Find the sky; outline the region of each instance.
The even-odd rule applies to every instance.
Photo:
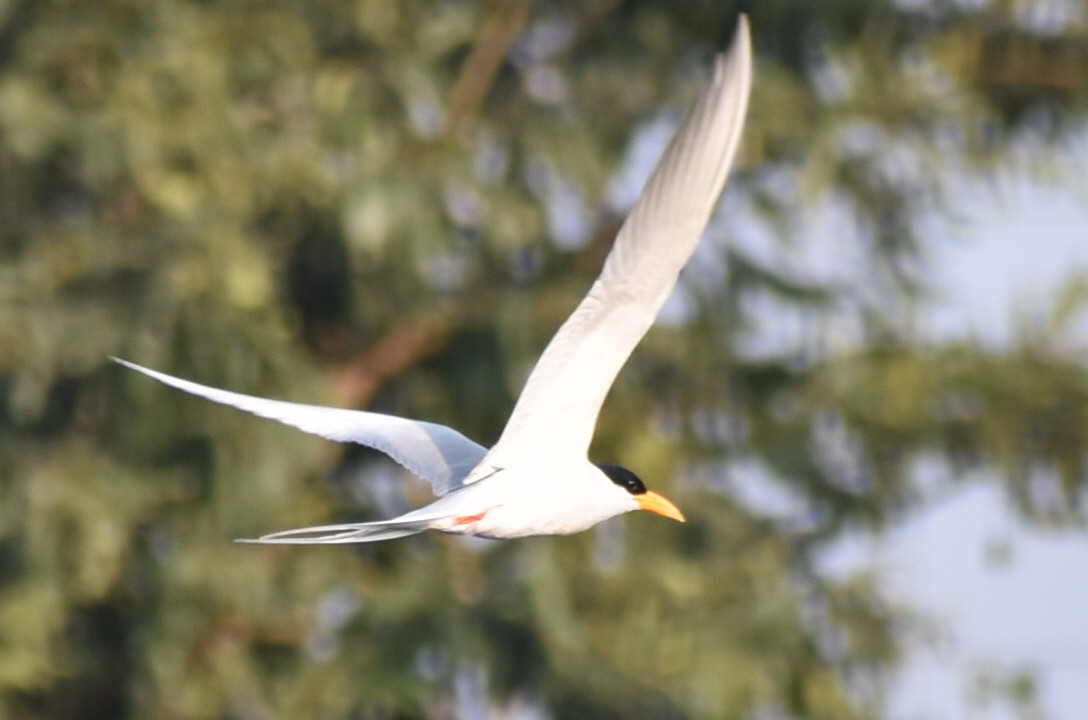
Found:
[[[914,611],[922,621],[908,637],[904,659],[890,686],[886,707],[891,720],[1012,720],[1025,717],[998,692],[986,695],[987,679],[998,689],[1026,676],[1034,678],[1031,706],[1046,720],[1082,720],[1088,716],[1088,530],[1045,531],[1025,525],[1015,516],[994,479],[981,476],[878,537],[851,536],[825,556],[826,571],[842,574],[875,567],[891,600]],[[935,219],[928,230],[942,235],[926,265],[932,292],[919,310],[919,333],[938,342],[968,337],[996,349],[1010,346],[1027,329],[1046,319],[1059,294],[1073,278],[1088,281],[1088,191],[1078,195],[1072,186],[1088,187],[1088,183],[1048,184],[1027,179],[1013,171],[997,179],[966,181],[958,188],[957,220]],[[750,221],[744,196],[728,188],[715,219],[729,227],[724,234],[750,257],[804,279],[850,281],[850,268],[864,266],[851,257],[851,216],[835,206],[809,216],[803,242],[786,247]],[[788,518],[798,510],[798,499],[785,492],[759,467],[737,467],[731,492],[755,511]],[[667,118],[643,130],[613,193],[621,206],[632,201],[675,123]],[[780,309],[774,328],[757,329],[747,347],[750,353],[775,352],[795,344],[812,326]],[[661,323],[684,319],[683,282],[658,318]],[[1076,336],[1088,359],[1088,306]],[[1070,143],[1070,160],[1088,150],[1087,135]],[[857,343],[849,328],[841,342]]]
[[[874,563],[892,598],[909,604],[932,622],[932,633],[917,632],[887,701],[892,720],[1004,720],[1018,717],[1008,703],[981,698],[979,677],[1011,678],[1026,672],[1036,675],[1035,702],[1047,720],[1082,720],[1088,714],[1088,531],[1046,531],[1027,527],[1010,510],[998,486],[982,477],[877,539],[869,539],[840,550],[839,563]],[[967,223],[960,243],[942,243],[933,259],[935,298],[924,311],[924,327],[935,338],[975,337],[995,347],[1008,346],[1027,323],[1045,316],[1056,295],[1072,277],[1088,278],[1088,200],[1068,190],[1020,181],[997,192],[983,189],[970,193],[963,210]]]

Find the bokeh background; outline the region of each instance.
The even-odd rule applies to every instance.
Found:
[[[1028,582],[1040,598],[1083,598],[1088,390],[1084,272],[1014,311],[1007,337],[934,330],[931,300],[950,276],[961,298],[985,298],[1010,264],[969,259],[961,247],[999,236],[1030,258],[1065,252],[1047,230],[1057,211],[1041,200],[1073,188],[1067,216],[1081,223],[1088,105],[1088,4],[1074,0],[836,0],[749,3],[758,63],[742,154],[714,221],[664,313],[619,378],[601,417],[592,458],[627,465],[685,509],[688,524],[632,515],[577,536],[500,543],[427,536],[354,549],[234,546],[231,539],[309,524],[381,518],[425,502],[428,489],[373,452],[333,444],[174,392],[107,362],[111,354],[238,392],[396,413],[451,424],[486,445],[496,438],[534,358],[595,277],[621,219],[698,89],[739,8],[732,2],[461,0],[151,0],[0,0],[0,718],[667,718],[788,719],[1078,717],[1075,699],[1055,708],[1043,699],[1045,663],[991,664],[977,654],[952,673],[951,705],[903,670],[951,639],[924,601],[963,591],[982,607],[987,587],[966,573],[945,573],[928,597],[888,582],[880,548],[903,547],[911,528],[930,528],[911,556],[925,568],[983,541],[984,564],[1008,568],[1022,539],[1057,538],[1073,549]],[[998,531],[932,515],[965,490],[983,494]],[[1081,637],[1034,604],[977,632],[996,638],[1010,624]],[[1061,667],[1085,675],[1084,643],[1067,645]]]

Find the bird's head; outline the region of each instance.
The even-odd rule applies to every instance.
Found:
[[[679,509],[670,501],[658,494],[648,490],[642,480],[630,470],[616,465],[606,464],[596,465],[612,483],[622,489],[630,499],[634,501],[638,509],[647,510],[680,522],[684,522],[685,518]]]

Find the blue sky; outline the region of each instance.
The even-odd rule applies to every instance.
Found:
[[[1088,530],[1047,531],[1026,526],[1012,513],[997,482],[981,476],[878,537],[851,536],[826,555],[826,569],[833,574],[875,568],[893,602],[913,609],[924,622],[906,640],[904,662],[891,687],[887,704],[891,720],[1011,720],[1020,717],[1007,702],[979,699],[979,679],[988,673],[998,679],[1029,673],[1037,679],[1035,701],[1047,720],[1082,720],[1088,708]],[[999,350],[1047,318],[1059,293],[1076,277],[1088,282],[1088,194],[1071,189],[1088,183],[1047,184],[1027,179],[1017,171],[1037,166],[1030,143],[1012,150],[1020,165],[999,177],[964,181],[956,207],[957,221],[934,218],[928,230],[941,236],[928,260],[927,277],[934,292],[918,310],[919,333],[936,341],[970,337]],[[859,267],[856,229],[844,208],[829,205],[809,214],[797,242],[786,247],[755,222],[744,194],[728,188],[714,221],[726,225],[725,235],[752,258],[800,278],[851,283]],[[796,311],[763,309],[775,324],[755,329],[746,349],[756,354],[797,346],[799,338],[814,331],[834,347],[856,346],[859,331],[838,320],[815,327]],[[799,501],[758,466],[734,461],[730,491],[743,503],[768,516],[790,517]],[[672,119],[667,118],[642,130],[612,193],[617,206],[629,205],[672,129]],[[1070,142],[1067,167],[1051,171],[1069,181],[1085,174],[1070,162],[1088,150],[1088,136]],[[658,319],[663,322],[682,320],[685,314],[683,282]],[[1080,323],[1081,358],[1088,358],[1088,306]]]
[[[1003,720],[1017,716],[1004,702],[980,702],[974,691],[979,673],[993,669],[998,675],[1032,671],[1038,677],[1037,702],[1049,720],[1082,720],[1088,707],[1088,531],[1048,532],[1026,526],[1011,513],[997,486],[982,478],[883,536],[853,549],[854,561],[874,562],[893,597],[916,608],[933,622],[931,639],[918,632],[888,702],[894,720]],[[938,294],[923,312],[925,328],[936,338],[976,337],[995,347],[1007,346],[1026,325],[1046,316],[1058,292],[1074,277],[1088,278],[1088,202],[1068,189],[1017,181],[1000,188],[968,193],[960,242],[942,244],[932,262]]]

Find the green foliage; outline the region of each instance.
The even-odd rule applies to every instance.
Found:
[[[909,469],[918,457],[938,457],[952,469],[996,465],[1024,516],[1045,523],[1083,522],[1088,386],[1080,353],[1062,339],[1083,306],[1084,287],[1071,286],[1047,326],[1006,354],[973,345],[918,347],[888,307],[918,289],[928,242],[920,217],[943,206],[963,169],[1061,169],[1052,144],[1085,110],[1084,64],[1068,63],[1085,41],[1073,31],[1044,35],[1017,21],[1021,2],[990,3],[974,10],[846,0],[753,4],[759,70],[742,160],[731,185],[746,214],[788,244],[806,208],[841,202],[862,232],[861,289],[803,281],[724,247],[721,223],[690,292],[691,316],[651,333],[621,377],[602,417],[594,455],[628,464],[687,511],[686,526],[633,517],[576,537],[489,544],[428,536],[373,547],[292,549],[233,546],[231,538],[319,522],[376,517],[423,502],[427,491],[367,451],[337,448],[276,425],[185,397],[107,364],[113,354],[239,392],[377,409],[452,424],[485,443],[495,438],[534,358],[597,273],[623,211],[604,201],[636,129],[689,103],[732,10],[717,3],[366,0],[244,3],[18,0],[0,4],[0,717],[481,717],[489,706],[543,708],[555,718],[747,718],[760,711],[816,720],[879,717],[878,678],[894,662],[897,609],[888,606],[867,577],[832,583],[813,571],[813,551],[845,527],[884,524],[918,505]],[[737,348],[743,332],[775,321],[745,299],[755,292],[820,318],[849,300],[876,343],[832,351],[822,342],[753,359]],[[750,459],[806,501],[803,529],[764,519],[721,489],[735,459]]]

